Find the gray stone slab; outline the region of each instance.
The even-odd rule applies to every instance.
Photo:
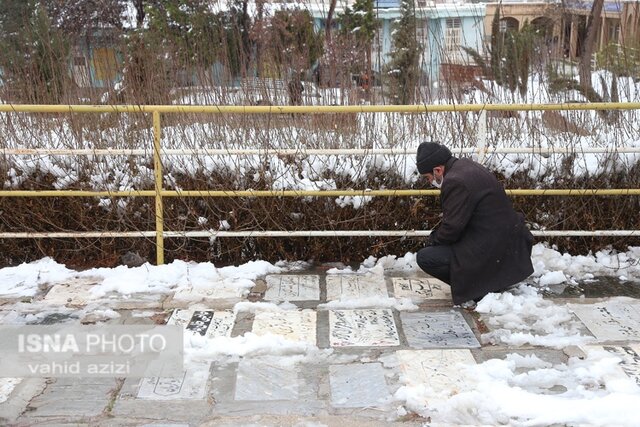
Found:
[[[42,393],[47,384],[45,378],[27,378],[23,379],[11,378],[0,378],[0,425],[14,425],[13,422],[22,414],[33,397]]]
[[[208,310],[176,309],[166,323],[170,325],[178,325],[184,327],[185,330],[209,338],[222,337],[220,336],[230,337],[235,321],[235,315],[232,311],[224,310]]]
[[[449,285],[435,278],[402,278],[396,277],[392,279],[394,292],[395,297],[402,298],[409,298],[413,300],[451,300],[451,290]]]
[[[266,282],[268,287],[265,294],[264,299],[271,301],[319,301],[320,297],[319,276],[315,275],[267,275]]]
[[[617,298],[612,300],[594,304],[569,304],[569,308],[573,311],[596,338],[599,342],[608,341],[640,341],[640,301],[627,298]]]
[[[302,341],[316,346],[316,311],[307,309],[303,310],[292,310],[273,312],[260,312],[255,315],[252,331],[257,335],[261,335],[272,334],[281,336],[292,341]]]
[[[297,367],[291,365],[285,366],[258,360],[244,360],[239,363],[236,383],[235,400],[250,401],[295,400],[298,398],[299,390]]]
[[[399,338],[392,311],[388,309],[362,309],[358,310],[329,310],[329,342],[332,347],[380,346],[396,346],[400,344]]]
[[[383,368],[380,363],[366,363],[364,364],[332,365],[329,368],[331,395],[331,403],[333,407],[340,408],[377,407],[389,402],[391,397],[387,387]]]
[[[426,386],[443,399],[467,390],[471,389],[475,380],[466,375],[463,368],[466,365],[472,365],[476,363],[469,349],[442,349],[440,350],[401,350],[396,352],[402,377],[404,383],[411,386]]]
[[[357,299],[376,297],[388,297],[388,293],[385,280],[383,276],[369,274],[365,275],[359,274],[342,274],[338,275],[326,275],[327,297],[328,301],[334,300]]]
[[[199,363],[191,362],[184,371],[182,377],[150,377],[141,379],[139,388],[136,398],[144,400],[202,400],[206,398],[208,380],[210,369],[210,363],[203,362]]]
[[[457,311],[450,311],[446,312],[440,312],[428,313],[422,312],[400,313],[400,317],[403,330],[409,346],[419,349],[436,348],[479,348],[480,344],[461,313]]]
[[[29,407],[33,410],[29,411],[29,417],[50,417],[54,416],[79,417],[99,416],[107,406],[116,387],[116,380],[111,378],[58,378],[55,382],[49,385],[42,394],[38,395],[30,402]]]

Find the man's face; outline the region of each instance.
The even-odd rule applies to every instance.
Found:
[[[439,187],[442,183],[444,172],[444,166],[437,166],[431,171],[433,172],[428,172],[422,175],[435,187]]]

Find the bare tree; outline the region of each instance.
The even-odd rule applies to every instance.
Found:
[[[90,35],[95,28],[107,26],[111,28],[122,28],[122,16],[125,10],[125,2],[122,0],[53,0],[46,2],[47,12],[51,18],[52,24],[61,29],[64,33],[72,35]]]
[[[331,32],[332,28],[333,16],[335,12],[337,1],[338,0],[331,0],[326,20],[325,27],[326,45],[329,46],[331,45]]]
[[[580,84],[585,92],[586,93],[593,92],[593,89],[591,75],[591,60],[594,53],[597,35],[600,24],[604,0],[594,0],[586,30],[586,37],[582,46],[582,50],[579,63],[579,70]]]

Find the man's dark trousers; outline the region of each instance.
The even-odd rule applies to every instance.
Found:
[[[450,283],[450,267],[452,256],[452,248],[448,245],[438,245],[436,246],[429,246],[419,250],[416,257],[416,260],[419,267],[428,274],[448,284]]]

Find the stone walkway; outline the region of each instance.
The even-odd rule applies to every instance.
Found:
[[[404,384],[425,384],[436,390],[464,390],[468,381],[459,369],[459,364],[476,364],[512,353],[533,354],[550,363],[564,363],[578,351],[574,347],[559,349],[527,345],[512,347],[498,343],[490,344],[482,337],[496,327],[491,317],[451,306],[449,286],[426,276],[327,275],[317,271],[310,274],[271,275],[257,282],[247,300],[274,303],[289,301],[294,309],[278,310],[269,305],[260,310],[232,310],[239,300],[233,293],[212,295],[202,291],[184,290],[175,295],[108,295],[93,301],[90,279],[48,287],[30,303],[11,296],[0,299],[0,324],[30,323],[41,324],[67,322],[122,324],[176,324],[197,335],[213,340],[223,337],[281,337],[306,349],[296,356],[265,352],[227,358],[195,359],[186,365],[182,378],[105,379],[98,378],[0,379],[0,425],[29,426],[33,425],[54,426],[79,425],[100,426],[293,425],[361,426],[389,425],[392,421],[406,425],[423,425],[429,421],[402,410],[394,395]],[[552,299],[552,304],[568,304],[586,334],[594,337],[594,345],[607,344],[607,350],[622,355],[624,372],[640,383],[640,307],[635,300],[574,298]],[[417,310],[407,310],[410,300],[417,305]],[[349,306],[350,301],[359,301],[358,307]],[[105,311],[105,307],[116,311],[119,315]]]

